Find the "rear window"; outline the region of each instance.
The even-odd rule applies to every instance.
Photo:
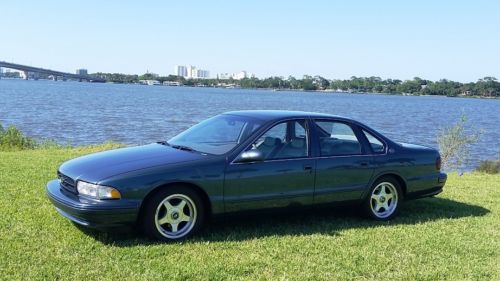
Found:
[[[317,121],[314,123],[318,126],[319,132],[319,139],[321,152],[321,156],[336,156],[353,155],[357,155],[361,154],[361,145],[356,136],[354,132],[350,126],[344,123],[333,121]]]

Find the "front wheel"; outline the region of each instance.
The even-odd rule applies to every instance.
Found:
[[[383,221],[391,219],[398,213],[402,197],[401,188],[398,181],[391,177],[383,177],[375,182],[372,186],[368,195],[363,204],[363,208],[366,214],[373,219]]]
[[[159,240],[169,241],[180,240],[186,238],[200,229],[204,221],[205,213],[203,206],[203,202],[197,193],[187,187],[174,187],[161,190],[153,196],[151,200],[147,203],[143,219],[145,230],[148,235]]]

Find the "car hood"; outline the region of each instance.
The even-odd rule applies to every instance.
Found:
[[[73,159],[64,163],[60,166],[59,171],[75,180],[80,179],[89,182],[97,183],[109,177],[128,172],[156,166],[174,164],[198,160],[209,156],[194,152],[186,151],[177,149],[157,143],[146,145],[112,150],[91,154]]]

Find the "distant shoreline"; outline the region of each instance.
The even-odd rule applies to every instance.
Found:
[[[262,91],[285,92],[299,92],[306,93],[310,92],[314,93],[337,94],[367,95],[379,95],[402,96],[419,96],[459,98],[491,99],[495,100],[500,99],[500,95],[498,96],[462,95],[464,94],[454,95],[437,95],[427,94],[411,93],[389,92],[385,92],[351,91],[340,91],[332,89],[323,89],[307,90],[303,89],[281,88],[267,88],[247,87],[235,86],[231,87],[223,86],[190,85],[167,85],[161,84],[149,85],[138,83],[126,83],[109,81],[104,84],[133,85],[151,86],[170,87],[178,87],[201,88],[212,88],[230,90],[249,90]],[[18,78],[1,77],[0,81],[4,80],[21,81],[54,81],[49,79],[26,80]],[[60,80],[57,82],[79,82],[74,80]]]
[[[285,92],[314,93],[337,94],[365,95],[377,95],[400,96],[411,96],[434,97],[461,98],[491,99],[500,99],[500,96],[493,96],[489,97],[481,96],[471,96],[461,95],[453,96],[439,95],[421,94],[401,93],[375,92],[339,91],[327,89],[328,90],[305,90],[301,89],[279,88],[242,88],[244,87],[231,88],[211,86],[203,86],[203,87],[192,85],[172,86],[158,85],[156,86],[175,87],[202,88],[210,88],[226,90],[249,90],[262,91]],[[112,84],[121,84],[140,85],[142,84],[134,83],[120,83],[106,82]],[[144,86],[148,86],[149,85],[141,85]]]

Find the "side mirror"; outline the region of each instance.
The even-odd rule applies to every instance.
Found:
[[[238,162],[242,163],[246,163],[253,162],[263,161],[265,157],[261,151],[257,149],[253,149],[244,152],[241,154],[238,160]]]

